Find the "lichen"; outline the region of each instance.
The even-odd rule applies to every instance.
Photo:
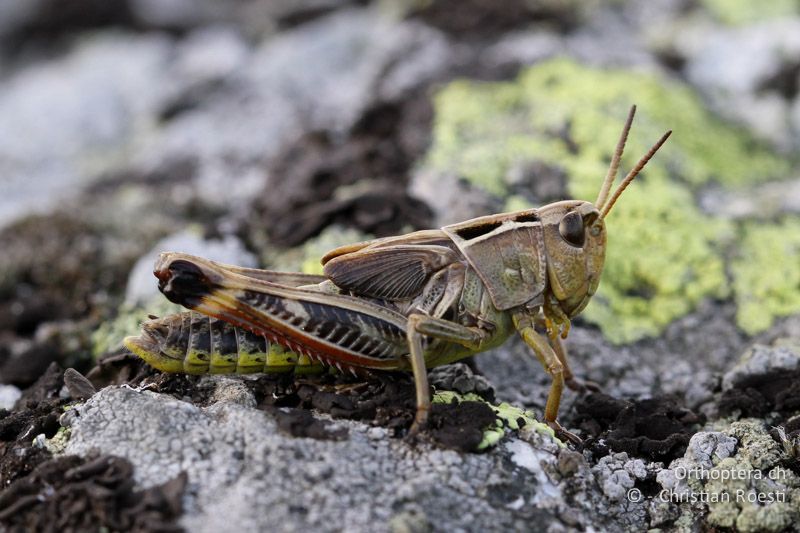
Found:
[[[701,0],[701,5],[717,19],[724,23],[731,25],[742,25],[776,18],[797,15],[800,10],[796,0],[772,0],[768,2],[754,2],[750,0]]]
[[[784,465],[790,464],[790,458],[770,435],[762,420],[745,419],[728,424],[720,433],[697,434],[692,438],[686,453],[657,474],[657,480],[663,488],[657,497],[663,501],[671,501],[679,506],[680,519],[675,524],[681,531],[694,529],[690,525],[697,525],[698,511],[707,510],[705,527],[726,528],[742,532],[785,531],[789,525],[797,523],[800,512],[800,477]],[[722,451],[718,446],[713,451],[707,445],[715,443],[726,443]],[[735,454],[729,445],[731,441],[736,443]]]
[[[713,526],[731,528],[744,532],[774,532],[783,531],[797,521],[800,504],[800,480],[795,473],[781,466],[787,459],[779,446],[765,430],[762,422],[757,420],[745,420],[732,424],[726,432],[740,441],[736,455],[722,460],[708,472],[708,477],[703,482],[702,494],[712,495],[712,499],[708,504],[709,513],[707,517],[708,523]],[[713,498],[716,495],[726,495],[722,497]]]
[[[329,251],[340,246],[359,242],[371,239],[371,236],[353,229],[345,228],[335,225],[327,228],[317,236],[307,240],[302,246],[287,250],[270,250],[262,259],[270,269],[281,271],[298,271],[310,274],[322,274],[321,258]]]
[[[551,60],[524,71],[515,82],[495,83],[456,81],[437,94],[433,144],[426,164],[435,170],[457,172],[475,186],[506,199],[507,208],[524,208],[526,199],[505,182],[509,170],[531,160],[564,168],[570,196],[594,201],[629,104],[638,103],[640,109],[623,158],[623,168],[629,168],[667,128],[676,131],[661,153],[651,160],[639,182],[627,190],[608,219],[609,240],[605,270],[599,290],[583,316],[600,326],[608,339],[621,343],[659,334],[667,324],[691,311],[702,298],[721,298],[729,295],[723,251],[734,235],[732,223],[700,212],[692,196],[697,187],[713,182],[729,187],[783,177],[790,165],[740,130],[712,116],[688,87],[655,75],[617,70],[601,70],[582,66],[567,60]]]
[[[95,359],[100,356],[109,352],[123,348],[122,341],[125,337],[139,334],[142,324],[150,315],[159,316],[164,316],[187,310],[170,302],[161,296],[157,296],[147,303],[141,306],[121,305],[117,316],[102,323],[92,334],[92,354]]]
[[[507,430],[517,431],[524,430],[537,432],[548,436],[560,445],[565,446],[555,436],[554,431],[547,424],[537,421],[532,412],[513,406],[507,403],[502,403],[495,405],[487,402],[481,397],[473,393],[462,394],[452,391],[436,391],[431,402],[449,404],[453,402],[474,401],[486,404],[495,412],[497,419],[495,426],[487,428],[484,432],[483,439],[478,446],[478,450],[484,450],[496,445],[505,435]]]
[[[756,222],[743,223],[739,245],[739,253],[732,263],[733,288],[737,307],[737,323],[746,333],[753,334],[766,330],[776,317],[786,316],[800,311],[800,218],[788,218],[777,224],[771,224]]]
[[[693,205],[688,190],[671,182],[653,180],[640,183],[626,192],[626,198],[607,222],[609,241],[603,276],[599,290],[584,313],[585,318],[599,325],[608,339],[617,343],[633,341],[646,336],[655,336],[671,321],[690,312],[701,299],[708,297],[725,297],[728,292],[723,259],[720,254],[721,246],[731,235],[729,223],[702,215]]]
[[[526,161],[539,161],[563,167],[569,176],[569,191],[577,198],[594,199],[629,105],[636,103],[641,108],[623,159],[623,166],[630,167],[665,130],[671,129],[676,132],[662,154],[648,165],[648,179],[665,178],[668,170],[687,183],[697,185],[712,181],[733,185],[781,177],[790,165],[757,143],[743,131],[723,122],[705,110],[697,96],[686,86],[659,76],[622,70],[603,70],[582,66],[572,61],[559,59],[542,63],[524,71],[516,81],[497,83],[458,81],[451,83],[436,96],[433,143],[426,162],[433,168],[458,173],[472,183],[500,196],[507,194],[506,173],[514,165]]]

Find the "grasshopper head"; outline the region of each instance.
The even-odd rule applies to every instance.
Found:
[[[547,256],[547,270],[549,286],[561,309],[569,318],[581,312],[597,289],[604,262],[606,244],[605,219],[622,193],[672,133],[667,131],[639,161],[623,180],[610,197],[609,192],[616,177],[627,137],[637,108],[633,106],[630,111],[599,194],[594,204],[584,201],[567,201],[550,204],[539,210],[544,229],[544,239]]]
[[[571,317],[579,313],[586,305],[598,286],[605,258],[606,240],[605,224],[600,212],[592,203],[583,201],[562,201],[544,206],[539,211],[543,225],[544,241],[547,258],[547,273],[550,290],[567,316]]]

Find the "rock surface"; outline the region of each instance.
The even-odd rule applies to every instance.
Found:
[[[277,529],[281,531],[313,530],[389,530],[419,522],[440,529],[465,529],[522,528],[532,520],[555,520],[565,507],[556,469],[559,446],[545,437],[534,433],[510,440],[489,454],[463,454],[390,438],[385,429],[340,421],[335,424],[347,429],[347,438],[336,442],[293,437],[282,432],[271,417],[248,406],[254,400],[246,395],[202,408],[162,395],[120,387],[109,387],[95,395],[70,418],[70,438],[64,453],[84,455],[97,451],[125,457],[135,466],[135,478],[143,488],[161,484],[186,470],[188,478],[183,525],[192,531]]]

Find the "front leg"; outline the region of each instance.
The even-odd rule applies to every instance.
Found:
[[[564,381],[567,387],[572,390],[581,393],[586,391],[597,392],[601,392],[601,387],[596,383],[591,381],[575,378],[568,361],[567,353],[557,329],[546,319],[540,321],[542,322],[537,321],[537,324],[541,324],[546,329],[550,344],[559,360],[563,366],[563,371]]]
[[[560,438],[564,438],[576,444],[582,442],[578,437],[562,428],[557,419],[559,407],[565,381],[564,374],[564,365],[546,338],[536,331],[534,325],[534,319],[528,314],[524,312],[518,312],[513,315],[514,325],[525,342],[534,352],[540,362],[552,379],[552,383],[546,404],[544,414],[545,422],[552,428]]]
[[[484,337],[485,333],[478,328],[464,326],[442,319],[419,314],[413,314],[408,317],[408,322],[406,331],[409,347],[409,356],[415,381],[417,408],[414,421],[409,432],[409,437],[415,436],[427,423],[431,406],[430,394],[422,340],[423,335],[450,342],[457,343],[477,351]]]

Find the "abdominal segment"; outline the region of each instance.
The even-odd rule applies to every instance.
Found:
[[[323,368],[321,364],[313,362],[305,355],[299,355],[276,343],[267,341],[263,335],[257,335],[221,320],[192,311],[188,311],[160,318],[153,318],[143,323],[141,335],[124,339],[125,346],[152,366],[162,371],[194,374],[269,373],[293,371],[297,373],[321,372]]]

